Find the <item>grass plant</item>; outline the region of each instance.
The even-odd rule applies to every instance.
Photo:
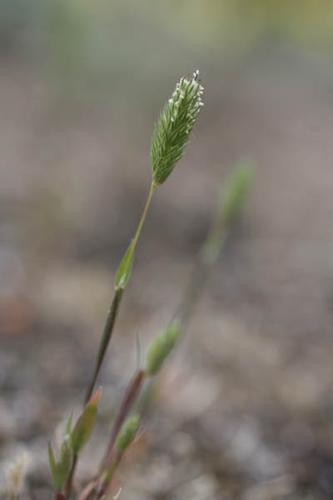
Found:
[[[203,104],[202,100],[203,90],[197,70],[190,78],[181,77],[172,95],[165,105],[153,131],[151,150],[152,175],[147,197],[136,231],[120,263],[115,275],[114,292],[96,355],[90,382],[85,393],[82,410],[77,420],[69,418],[60,448],[57,454],[49,444],[49,460],[56,500],[68,500],[75,498],[82,500],[99,500],[110,497],[112,490],[112,480],[125,452],[135,439],[140,426],[140,415],[133,413],[133,406],[139,395],[145,381],[153,378],[158,374],[166,360],[181,338],[210,270],[217,260],[232,225],[242,209],[252,177],[252,169],[246,165],[239,166],[231,176],[219,197],[219,202],[214,221],[206,239],[196,258],[194,270],[179,307],[170,322],[153,340],[148,348],[143,366],[139,368],[130,381],[117,410],[105,452],[96,472],[91,479],[87,478],[86,483],[82,490],[74,488],[75,474],[80,455],[91,436],[95,425],[102,392],[96,386],[115,328],[124,293],[129,283],[133,269],[136,250],[155,192],[168,178],[183,155],[191,133]]]

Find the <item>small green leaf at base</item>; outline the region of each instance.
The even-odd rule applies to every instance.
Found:
[[[76,423],[71,433],[70,439],[73,452],[77,456],[81,450],[85,445],[89,439],[91,435],[94,428],[97,416],[97,412],[99,403],[101,398],[101,389],[98,389],[91,398],[88,402]]]
[[[61,489],[62,485],[60,479],[58,475],[58,471],[57,462],[51,445],[49,442],[48,447],[48,452],[49,464],[51,472],[53,484],[56,489],[57,490]]]
[[[51,445],[50,443],[48,447],[49,462],[52,478],[54,486],[57,491],[62,491],[64,487],[70,472],[73,460],[73,454],[71,446],[69,441],[66,437],[62,444],[60,452],[60,456],[59,460],[56,459]]]

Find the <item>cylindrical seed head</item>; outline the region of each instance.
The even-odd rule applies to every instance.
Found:
[[[162,184],[171,173],[174,168],[176,163],[182,156],[186,145],[203,103],[202,98],[203,88],[198,79],[200,71],[196,71],[191,78],[182,77],[177,84],[174,92],[171,97],[165,105],[153,132],[151,151],[151,158],[153,173],[153,181],[157,184]]]

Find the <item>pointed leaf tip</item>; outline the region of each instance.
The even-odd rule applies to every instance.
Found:
[[[102,393],[101,387],[95,391],[83,410],[74,427],[70,436],[72,449],[74,454],[78,454],[88,441],[93,431],[96,421],[98,408]]]
[[[115,289],[125,289],[128,283],[131,276],[134,261],[135,247],[135,243],[133,240],[128,247],[121,261],[115,276]]]
[[[93,394],[87,404],[90,404],[98,406],[100,402],[102,395],[102,387],[99,387]]]

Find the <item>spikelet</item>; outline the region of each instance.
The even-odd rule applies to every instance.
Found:
[[[137,415],[133,415],[127,419],[123,425],[120,432],[116,442],[116,448],[122,453],[129,447],[134,440],[138,431],[140,424],[140,417]]]
[[[146,365],[145,370],[148,376],[152,376],[156,374],[161,368],[164,362],[171,352],[175,346],[180,336],[181,332],[180,327],[178,323],[173,323],[165,330],[160,333],[152,342],[148,350],[146,361]]]

